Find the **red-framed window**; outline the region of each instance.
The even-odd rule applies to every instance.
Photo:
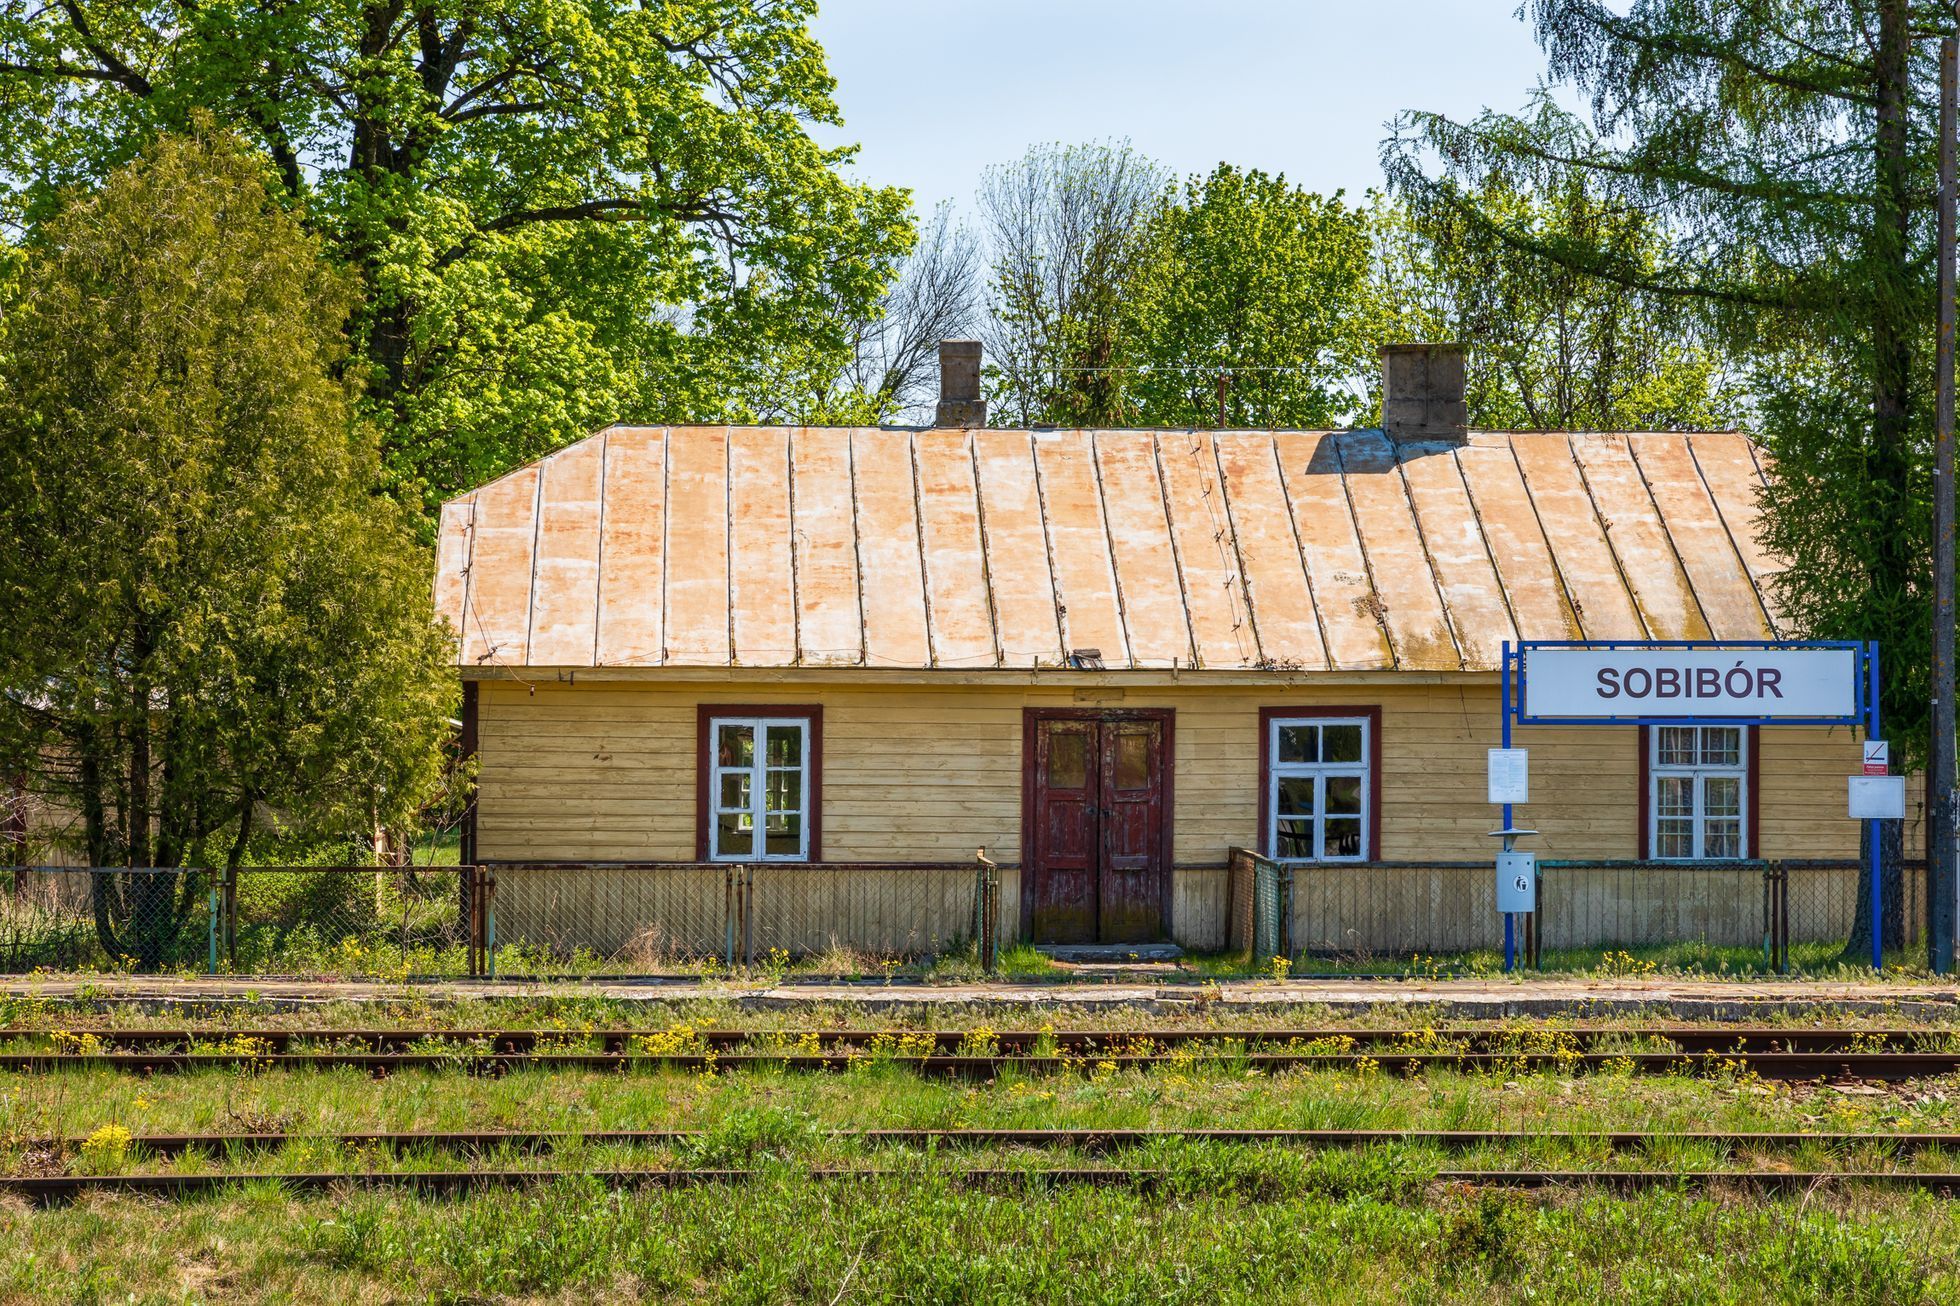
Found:
[[[821,861],[822,708],[814,705],[698,704],[697,714],[697,861]]]
[[[1760,731],[1752,726],[1719,725],[1643,726],[1637,731],[1640,756],[1639,843],[1642,858],[1661,860],[1739,860],[1759,857]]]
[[[1379,706],[1262,707],[1259,726],[1259,847],[1264,855],[1289,862],[1356,862],[1380,859],[1382,730]]]

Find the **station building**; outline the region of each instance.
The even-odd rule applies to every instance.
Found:
[[[1348,431],[995,429],[985,425],[976,345],[943,346],[940,422],[932,428],[611,427],[447,503],[441,514],[436,606],[453,628],[480,781],[468,856],[488,864],[555,866],[552,936],[608,947],[635,908],[580,898],[608,866],[797,868],[814,895],[885,883],[893,896],[984,851],[1004,868],[1003,928],[1035,942],[1175,940],[1205,948],[1224,941],[1229,850],[1241,847],[1294,866],[1296,911],[1347,903],[1331,946],[1432,949],[1487,944],[1496,925],[1488,868],[1495,815],[1485,792],[1486,749],[1498,743],[1501,646],[1515,640],[1771,640],[1789,636],[1755,524],[1765,456],[1744,433],[1495,432],[1465,430],[1461,349],[1429,345],[1384,350],[1385,425]],[[1532,761],[1534,845],[1543,858],[1681,861],[1857,857],[1859,828],[1845,816],[1844,780],[1860,759],[1852,728],[1704,726],[1521,728]],[[1745,940],[1760,922],[1752,883],[1721,892],[1649,875],[1640,882],[1655,914],[1728,914]],[[811,902],[811,930],[873,948],[888,927],[855,925]]]

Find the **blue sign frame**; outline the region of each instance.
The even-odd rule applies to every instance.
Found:
[[[1863,725],[1867,741],[1880,739],[1879,645],[1874,641],[1791,640],[1621,640],[1615,641],[1549,640],[1502,643],[1500,668],[1502,747],[1512,748],[1512,725],[1569,726],[1735,725]],[[1662,716],[1644,715],[1571,718],[1526,716],[1523,705],[1528,652],[1533,648],[1632,649],[1652,651],[1696,650],[1835,649],[1856,652],[1854,679],[1855,712],[1851,715],[1801,718],[1749,716]],[[1867,820],[1862,840],[1866,876],[1869,883],[1872,967],[1876,971],[1883,971],[1882,880],[1880,873],[1880,820]],[[1515,940],[1513,915],[1505,914],[1505,969],[1510,972],[1515,966]],[[1512,804],[1502,806],[1502,825],[1507,830],[1514,828]]]
[[[1647,640],[1591,641],[1561,640],[1505,642],[1501,648],[1505,714],[1520,725],[1868,725],[1876,712],[1877,675],[1877,644],[1857,641],[1805,640],[1783,641],[1755,640],[1689,641]],[[1594,717],[1533,716],[1526,713],[1524,703],[1528,651],[1539,648],[1558,649],[1669,651],[1787,650],[1812,649],[1850,651],[1859,656],[1854,686],[1855,710],[1849,714],[1817,717],[1769,717],[1745,715],[1637,715]]]

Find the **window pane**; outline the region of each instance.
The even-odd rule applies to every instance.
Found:
[[[1278,728],[1279,745],[1277,761],[1281,763],[1313,763],[1319,760],[1318,727],[1307,725],[1283,725]]]
[[[1314,778],[1310,776],[1298,777],[1282,777],[1279,781],[1279,794],[1277,811],[1281,815],[1312,815],[1316,811]]]
[[[1660,817],[1688,817],[1693,815],[1693,800],[1694,778],[1690,776],[1662,776],[1657,779],[1656,802],[1656,814]]]
[[[1323,762],[1357,763],[1362,760],[1362,727],[1358,724],[1327,725],[1323,731]]]
[[[1740,820],[1735,819],[1708,820],[1704,826],[1705,849],[1703,855],[1709,858],[1738,858],[1742,856]]]
[[[753,856],[752,820],[746,813],[724,813],[717,817],[715,854],[722,856]]]
[[[1121,790],[1145,790],[1149,784],[1148,756],[1150,739],[1148,735],[1141,733],[1120,733],[1116,740],[1115,786]]]
[[[1080,789],[1086,786],[1087,745],[1085,733],[1075,730],[1054,730],[1048,734],[1048,785],[1057,789]]]
[[[1357,776],[1328,776],[1325,782],[1325,798],[1327,813],[1335,815],[1358,815],[1361,811],[1361,779]]]
[[[1311,818],[1283,819],[1277,821],[1277,844],[1275,856],[1285,859],[1310,858],[1315,855],[1313,843],[1314,822]]]
[[[767,820],[766,851],[772,855],[795,855],[801,852],[801,836],[802,824],[800,814],[771,814]]]
[[[719,727],[717,749],[717,764],[724,767],[745,767],[753,764],[753,727],[746,725],[725,724]]]
[[[1741,730],[1737,727],[1709,727],[1702,730],[1701,751],[1701,761],[1703,765],[1718,766],[1739,766],[1741,762]]]
[[[751,788],[752,772],[723,773],[720,783],[720,808],[728,810],[746,810],[751,804]]]
[[[1697,763],[1697,730],[1693,727],[1659,727],[1658,732],[1658,761],[1661,766],[1691,766]]]
[[[1739,778],[1734,776],[1706,776],[1703,781],[1704,815],[1710,817],[1735,817],[1740,815],[1741,786]]]
[[[802,759],[802,727],[775,725],[767,728],[767,764],[773,766],[800,766]]]
[[[766,791],[766,809],[770,813],[802,810],[802,773],[800,769],[772,769],[767,772]]]
[[[1687,820],[1672,820],[1664,819],[1657,822],[1655,853],[1659,858],[1688,858],[1694,855],[1692,822]]]
[[[1361,855],[1361,822],[1354,818],[1330,818],[1325,821],[1325,839],[1324,855],[1328,857],[1357,857]]]

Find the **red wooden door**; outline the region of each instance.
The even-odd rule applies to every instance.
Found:
[[[1162,853],[1163,811],[1162,725],[1159,721],[1118,719],[1101,722],[1101,800],[1098,806],[1100,861],[1098,908],[1100,942],[1151,942],[1162,937],[1163,865]]]
[[[1166,721],[1154,717],[1072,714],[1035,717],[1030,735],[1032,770],[1027,821],[1028,923],[1035,942],[1143,942],[1164,938],[1166,885]]]
[[[1097,878],[1099,866],[1096,809],[1101,790],[1099,773],[1101,757],[1098,723],[1092,720],[1041,720],[1036,731],[1034,826],[1033,831],[1034,872],[1032,876],[1034,938],[1040,942],[1077,943],[1097,940]]]

